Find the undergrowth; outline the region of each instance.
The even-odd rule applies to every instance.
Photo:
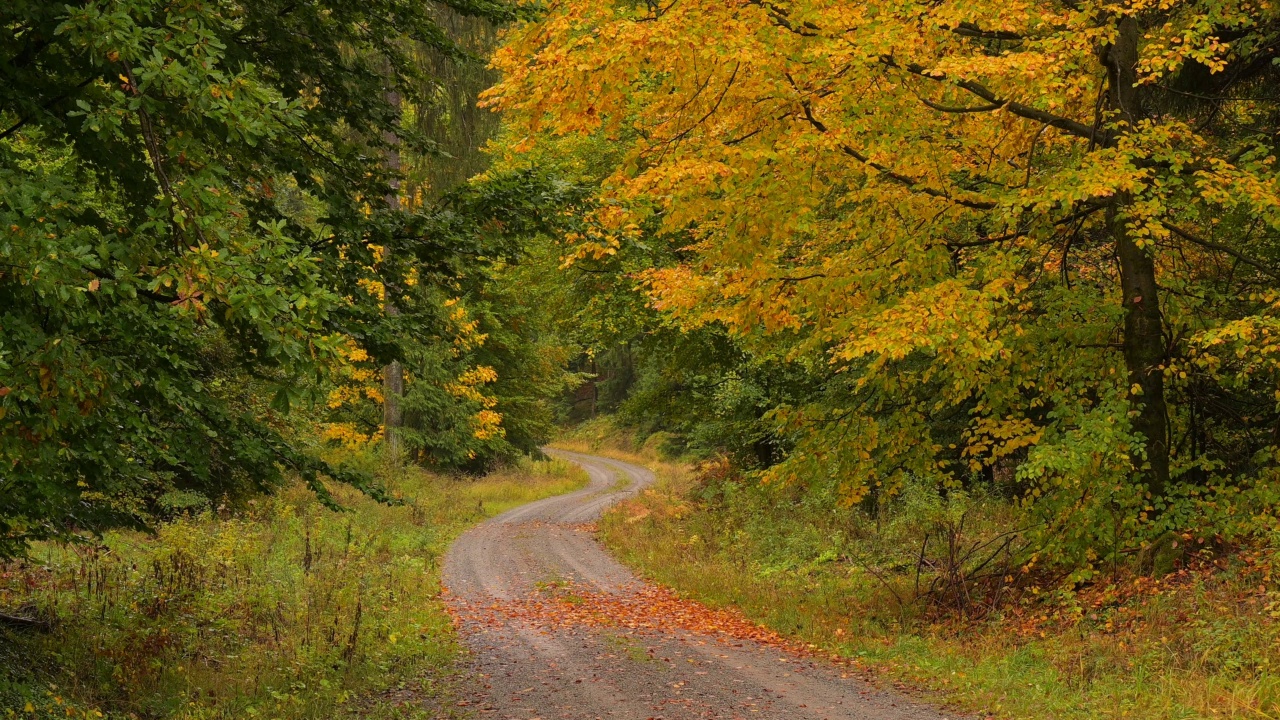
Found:
[[[961,612],[947,586],[949,543],[997,551],[1008,503],[978,494],[905,498],[873,517],[854,507],[839,512],[807,502],[794,488],[764,486],[736,477],[707,477],[708,470],[664,460],[653,442],[639,443],[598,424],[573,433],[563,445],[645,462],[659,472],[658,485],[607,513],[600,524],[603,539],[618,556],[650,578],[715,607],[735,605],[753,619],[822,651],[854,659],[873,676],[938,693],[937,699],[976,713],[1005,718],[1268,718],[1280,714],[1280,555],[1276,543],[1225,546],[1188,535],[1170,543],[1184,550],[1165,572],[1138,557],[1085,585],[1069,587],[1033,566],[1013,569],[1024,577],[999,577],[1000,594],[984,596]],[[989,556],[980,554],[962,569],[971,570]],[[921,543],[932,532],[932,545]]]
[[[473,523],[528,501],[582,487],[587,477],[566,462],[527,462],[479,480],[444,478],[413,468],[381,473],[388,488],[403,504],[383,506],[344,486],[331,488],[346,512],[328,511],[300,483],[254,501],[240,511],[213,508],[164,523],[155,535],[114,531],[94,545],[36,545],[26,560],[0,567],[0,612],[35,619],[39,626],[0,625],[0,717],[77,718],[416,718],[447,717],[449,669],[456,650],[449,619],[440,602],[439,560],[451,540]]]

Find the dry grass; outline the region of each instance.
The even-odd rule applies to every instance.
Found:
[[[523,465],[480,480],[450,480],[411,468],[389,475],[387,485],[405,504],[382,506],[346,488],[334,488],[347,513],[329,512],[299,485],[257,500],[243,514],[207,513],[166,523],[155,536],[126,532],[110,533],[98,547],[37,546],[27,561],[6,566],[0,576],[0,608],[47,619],[50,631],[0,631],[0,715],[24,717],[221,718],[445,717],[449,672],[455,651],[451,624],[440,603],[438,561],[452,539],[471,524],[525,502],[582,487],[587,477],[565,463],[554,462]]]

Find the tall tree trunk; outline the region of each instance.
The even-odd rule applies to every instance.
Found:
[[[383,374],[384,411],[383,415],[384,437],[389,453],[394,457],[398,457],[401,451],[399,435],[399,429],[403,424],[401,401],[404,390],[404,377],[402,364],[398,361],[393,361],[384,367]]]
[[[1123,352],[1131,386],[1140,391],[1130,397],[1133,408],[1133,428],[1145,438],[1146,465],[1138,467],[1145,477],[1147,489],[1153,498],[1163,496],[1169,479],[1169,434],[1163,372],[1166,361],[1166,346],[1154,260],[1150,252],[1136,243],[1127,226],[1126,208],[1133,203],[1130,193],[1118,193],[1108,210],[1108,226],[1114,241],[1120,268],[1124,323]],[[1124,16],[1119,21],[1116,40],[1106,53],[1110,90],[1110,109],[1132,127],[1144,117],[1136,74],[1140,28],[1134,16]]]
[[[1144,435],[1147,466],[1141,470],[1146,477],[1147,488],[1153,497],[1163,496],[1169,477],[1169,457],[1168,424],[1163,372],[1166,359],[1166,349],[1153,260],[1150,254],[1135,243],[1126,227],[1126,221],[1118,207],[1114,206],[1109,211],[1109,224],[1114,238],[1121,271],[1121,285],[1125,312],[1123,350],[1130,384],[1141,391],[1131,397],[1134,412],[1133,429]],[[1129,201],[1128,197],[1117,199],[1118,206]]]
[[[383,415],[384,439],[391,458],[399,458],[401,450],[399,431],[403,424],[403,416],[401,402],[404,390],[404,374],[402,364],[398,361],[393,361],[383,368],[383,384],[384,410]],[[387,154],[387,166],[393,173],[398,173],[401,167],[400,154],[398,150],[398,137],[393,133],[389,132],[383,135],[389,146]],[[399,180],[393,177],[386,201],[390,210],[395,211],[399,209]],[[392,299],[392,287],[389,285],[384,288],[386,293],[385,312],[388,317],[395,317],[399,312]],[[394,91],[387,94],[388,101],[398,109],[400,104],[400,95]]]

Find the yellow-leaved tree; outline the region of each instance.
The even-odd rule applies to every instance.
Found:
[[[509,32],[494,62],[504,79],[487,97],[508,122],[507,163],[555,152],[585,138],[608,145],[617,156],[569,257],[601,257],[635,244],[666,241],[672,260],[637,273],[654,307],[682,328],[722,325],[755,353],[802,366],[823,377],[821,396],[774,408],[770,416],[789,447],[765,477],[836,483],[850,502],[897,487],[908,475],[951,486],[983,473],[1014,475],[1019,496],[1037,510],[1043,542],[1091,562],[1107,515],[1106,544],[1115,546],[1118,522],[1133,539],[1200,517],[1214,506],[1193,499],[1257,487],[1273,478],[1278,425],[1276,355],[1280,205],[1275,156],[1280,8],[1263,0],[976,0],[906,3],[889,0],[671,0],[643,3],[566,0]]]

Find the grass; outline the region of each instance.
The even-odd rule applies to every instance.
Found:
[[[663,460],[652,445],[641,446],[589,425],[561,445],[644,463],[658,471],[658,485],[607,513],[600,524],[603,540],[619,557],[649,578],[715,607],[737,606],[754,620],[811,645],[814,650],[854,659],[872,676],[922,690],[934,700],[982,716],[1005,718],[1135,718],[1143,720],[1186,718],[1274,718],[1280,712],[1280,552],[1274,544],[1197,552],[1172,574],[1157,579],[1124,568],[1111,580],[1075,590],[1025,592],[975,621],[909,602],[912,578],[904,571],[886,577],[856,556],[894,557],[895,548],[861,548],[852,513],[837,514],[808,507],[783,489],[738,484],[711,495],[687,465]]]
[[[404,505],[380,505],[343,486],[333,490],[348,512],[330,512],[299,484],[254,501],[242,512],[215,511],[173,520],[153,535],[112,531],[97,546],[38,545],[26,560],[0,567],[0,610],[43,619],[47,630],[0,628],[0,717],[43,718],[411,718],[450,717],[449,686],[456,649],[450,620],[440,601],[439,560],[452,539],[472,524],[526,502],[583,487],[587,476],[563,461],[527,463],[479,480],[450,480],[411,467],[388,475],[387,484]]]

